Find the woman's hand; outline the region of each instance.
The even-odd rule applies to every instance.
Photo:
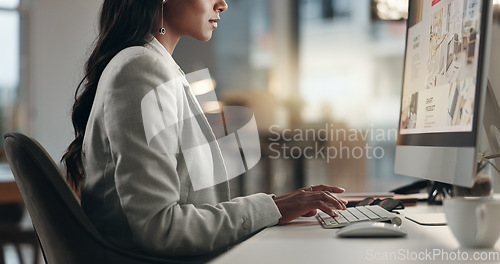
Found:
[[[342,193],[346,190],[342,188],[325,185],[320,185],[316,186],[306,187],[281,196],[274,197],[274,200],[282,216],[279,220],[278,225],[287,223],[301,216],[305,216],[308,217],[316,215],[318,209],[333,217],[337,216],[329,206],[333,206],[337,209],[346,209],[347,201],[341,199],[332,194],[335,193]]]

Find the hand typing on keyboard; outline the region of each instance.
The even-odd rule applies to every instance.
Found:
[[[318,209],[332,217],[336,217],[337,213],[331,208],[332,206],[336,209],[345,210],[346,208],[347,201],[340,199],[333,194],[338,193],[342,193],[346,190],[342,188],[326,185],[317,185],[319,186],[314,186],[302,188],[290,193],[280,196],[274,197],[274,200],[282,216],[279,220],[278,224],[285,224],[301,216],[310,217],[316,215]]]
[[[401,219],[396,215],[389,212],[378,205],[370,205],[368,206],[360,206],[347,208],[347,210],[339,211],[333,210],[337,212],[337,216],[333,217],[327,214],[320,212],[317,217],[321,224],[326,228],[335,228],[342,227],[348,225],[352,223],[370,221],[379,221],[390,222],[397,225],[401,225]]]

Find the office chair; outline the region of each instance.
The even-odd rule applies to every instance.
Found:
[[[19,223],[17,223],[10,225],[2,223],[0,226],[0,264],[5,264],[6,262],[4,251],[3,247],[7,245],[12,245],[16,251],[18,259],[20,264],[24,264],[26,263],[21,250],[21,245],[30,245],[32,249],[33,254],[32,261],[33,264],[38,264],[39,250],[39,246],[34,230],[25,230],[21,229]]]
[[[74,195],[64,180],[60,171],[43,147],[35,140],[20,133],[6,133],[4,137],[4,144],[7,157],[16,181],[29,213],[46,263],[51,264],[60,264],[117,263],[139,264],[152,263],[156,264],[177,263],[196,263],[200,261],[179,258],[171,259],[166,259],[147,256],[117,248],[106,241],[95,228],[83,211]]]

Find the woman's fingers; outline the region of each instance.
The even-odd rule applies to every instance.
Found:
[[[316,215],[317,213],[317,209],[313,209],[315,210],[312,210],[301,216],[306,217],[311,217]]]
[[[340,198],[336,196],[331,193],[327,193],[329,194],[333,197],[341,202],[345,205],[349,204],[348,203],[348,201],[344,199]]]
[[[317,186],[305,187],[284,195],[273,198],[282,216],[277,224],[285,224],[300,216],[307,216],[305,217],[314,216],[319,209],[331,217],[335,217],[338,215],[331,209],[346,209],[347,201],[341,199],[335,196],[334,193],[340,193],[344,191],[342,188],[325,185],[319,185]]]
[[[325,203],[322,201],[318,201],[314,203],[316,203],[316,207],[320,210],[332,217],[337,217],[337,214],[332,210],[330,206],[329,206]]]
[[[345,190],[344,188],[327,185],[316,185],[318,186],[313,186],[305,188],[305,189],[310,188],[308,189],[312,188],[312,191],[326,191],[336,193],[341,193],[345,192]]]
[[[304,195],[303,199],[307,201],[321,201],[328,205],[331,205],[338,209],[346,209],[345,203],[340,199],[337,197],[328,192],[324,191],[325,192],[322,191],[318,192],[310,192],[302,194]]]
[[[318,185],[316,186],[311,186],[311,188],[315,191],[323,191],[333,193],[341,193],[345,192],[345,190],[344,188],[326,185]],[[333,195],[332,195],[334,198],[340,201],[344,204],[347,205],[348,203],[348,201],[337,197]]]
[[[301,188],[289,193],[277,197],[275,197],[280,199],[283,198],[288,198],[295,195],[303,192],[320,191],[326,191],[334,193],[342,193],[346,190],[344,188],[326,185],[315,185],[317,186],[313,186],[305,187]]]

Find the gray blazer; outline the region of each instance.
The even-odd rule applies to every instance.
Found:
[[[189,156],[197,158],[199,162],[188,166],[179,142],[198,142],[200,135],[195,128],[202,128],[206,137],[214,137],[204,116],[198,113],[201,109],[179,67],[159,41],[154,38],[146,45],[127,48],[118,53],[106,67],[100,79],[85,134],[82,153],[86,177],[82,186],[82,207],[98,230],[112,243],[125,249],[142,250],[159,255],[197,255],[223,248],[260,229],[276,224],[281,216],[271,196],[261,193],[229,200],[229,186],[227,181],[199,190],[193,188],[192,177],[224,177],[224,161],[216,144],[204,149],[198,148],[190,152]],[[156,120],[157,115],[151,112],[159,107],[147,107],[157,104],[161,108],[163,119]],[[150,132],[155,129],[161,132],[161,137],[152,138]],[[145,124],[154,124],[146,129]]]

